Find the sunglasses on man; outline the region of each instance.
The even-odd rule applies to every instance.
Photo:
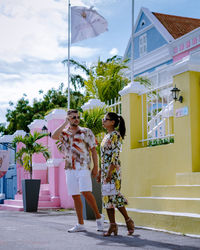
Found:
[[[74,116],[70,118],[74,120],[76,119],[80,119],[80,116]]]

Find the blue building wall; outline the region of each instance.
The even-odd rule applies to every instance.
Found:
[[[1,178],[0,179],[0,193],[4,194],[5,195],[5,199],[14,199],[14,197],[17,191],[17,177],[16,164],[14,159],[13,156],[15,153],[15,149],[13,149],[9,148],[7,143],[3,144],[0,144],[0,150],[9,150],[10,160],[9,168],[5,176]],[[3,201],[4,200],[0,199],[0,203],[3,203]]]
[[[167,42],[163,36],[161,34],[156,28],[157,27],[153,26],[149,29],[143,32],[142,31],[142,30],[147,28],[148,26],[152,24],[150,20],[148,18],[144,13],[142,13],[139,19],[137,26],[135,30],[135,34],[140,31],[141,32],[140,36],[135,37],[134,40],[134,59],[136,59],[140,58],[139,49],[139,37],[144,34],[146,33],[147,37],[147,53],[149,53],[161,47],[166,44],[167,44]],[[128,58],[131,58],[131,43],[127,51],[127,55],[124,55]],[[143,22],[143,26],[142,24]]]
[[[151,24],[151,22],[146,16],[143,12],[138,22],[138,24],[135,30],[135,33],[140,31],[141,30],[145,28]]]
[[[149,53],[161,47],[166,44],[167,44],[167,42],[157,30],[155,27],[152,27],[152,28],[141,34],[142,35],[146,33],[147,35],[147,53]],[[140,57],[139,52],[139,37],[141,36],[136,36],[134,40],[134,59],[138,59]],[[127,57],[130,58],[131,56],[131,43],[130,45],[127,53]],[[145,56],[144,54],[143,56]]]
[[[157,30],[155,27],[152,27],[151,29],[147,31],[147,52],[150,52],[156,49],[161,47],[166,44],[167,44],[167,42],[163,37]]]

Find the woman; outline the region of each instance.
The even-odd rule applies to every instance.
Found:
[[[100,171],[102,188],[104,184],[109,183],[115,184],[116,194],[103,196],[103,207],[106,208],[107,214],[110,222],[110,226],[108,230],[103,236],[109,236],[113,233],[117,236],[118,228],[115,219],[115,206],[124,217],[127,227],[128,231],[128,235],[132,235],[134,232],[134,223],[127,213],[125,206],[128,203],[124,196],[120,193],[121,185],[120,163],[119,156],[120,151],[122,143],[122,139],[124,139],[126,129],[124,119],[120,116],[113,112],[108,112],[105,116],[102,121],[103,127],[107,130],[107,134],[104,138],[101,144],[101,169]]]

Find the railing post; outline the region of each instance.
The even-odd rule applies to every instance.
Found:
[[[142,90],[143,89],[144,91],[144,87],[137,82],[134,82],[125,87],[122,91],[119,92],[122,97],[122,115],[125,119],[127,132],[126,133],[126,141],[128,144],[129,148],[138,148],[142,147],[142,143],[138,142],[142,139],[142,137],[146,138],[147,136],[147,123],[146,118],[147,120],[146,107],[146,95],[140,96],[142,95],[138,95]],[[142,108],[143,106],[143,110],[142,112]],[[142,114],[143,112],[143,116],[142,118]],[[144,129],[142,132],[142,128]]]

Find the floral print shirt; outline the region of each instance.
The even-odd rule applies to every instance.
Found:
[[[96,142],[95,137],[91,130],[87,128],[79,127],[78,131],[73,135],[70,131],[69,128],[63,130],[61,134],[60,135],[59,139],[61,143],[59,147],[61,152],[64,154],[65,164],[65,169],[76,169],[81,170],[90,169],[91,160],[90,153],[90,149],[91,149],[96,146]]]
[[[114,131],[112,132],[107,134],[102,141],[101,146],[101,183],[102,185],[107,183],[106,180],[108,171],[111,164],[115,165],[115,167],[112,173],[111,182],[111,183],[115,184],[115,187],[117,191],[116,195],[103,196],[103,207],[106,208],[121,207],[127,204],[127,201],[125,197],[120,193],[121,185],[121,174],[120,161],[119,157],[121,149],[122,143],[122,138],[119,132],[118,131]]]

